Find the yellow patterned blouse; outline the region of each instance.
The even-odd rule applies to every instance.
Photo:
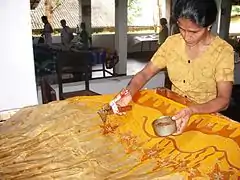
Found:
[[[198,103],[204,103],[216,98],[217,94],[217,82],[224,81],[234,81],[234,54],[233,49],[228,43],[217,36],[205,52],[195,59],[191,61],[188,57],[185,50],[185,44],[184,40],[180,34],[175,34],[177,35],[170,36],[165,42],[157,51],[154,55],[151,60],[153,64],[161,68],[167,67],[169,77],[173,85],[172,90],[179,94],[184,96]]]

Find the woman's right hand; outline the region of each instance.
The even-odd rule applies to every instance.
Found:
[[[115,114],[119,114],[120,115],[124,113],[120,112],[118,107],[124,107],[126,106],[131,102],[132,98],[131,94],[130,94],[129,90],[125,89],[124,89],[109,103],[112,109]]]

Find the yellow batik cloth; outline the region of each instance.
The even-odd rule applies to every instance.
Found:
[[[173,115],[184,106],[157,94],[152,90],[141,91],[141,96],[133,104],[133,109],[124,116],[109,115],[105,126],[96,112],[104,103],[108,103],[115,95],[109,95],[86,97],[78,97],[67,100],[39,106],[26,108],[19,112],[0,127],[0,179],[78,179],[89,180],[94,179],[101,180],[106,179],[141,180],[145,179],[166,180],[176,179],[215,180],[237,180],[240,176],[240,124],[216,115],[196,115],[192,117],[184,133],[180,135],[161,138],[155,136],[151,124],[157,118],[163,115]]]

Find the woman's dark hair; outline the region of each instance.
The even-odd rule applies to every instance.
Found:
[[[215,22],[217,15],[218,12],[217,7],[215,0],[177,0],[174,6],[174,16],[176,20],[180,18],[185,18],[190,20],[198,25],[202,27],[207,27],[211,25]]]
[[[163,25],[167,25],[167,19],[165,18],[161,18],[160,20],[160,24]]]

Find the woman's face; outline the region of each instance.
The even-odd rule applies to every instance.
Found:
[[[201,27],[195,23],[188,19],[183,18],[179,18],[177,24],[178,22],[179,29],[182,36],[186,43],[186,45],[192,47],[199,43],[202,39],[204,39],[209,32],[208,33],[208,28],[205,28]]]

